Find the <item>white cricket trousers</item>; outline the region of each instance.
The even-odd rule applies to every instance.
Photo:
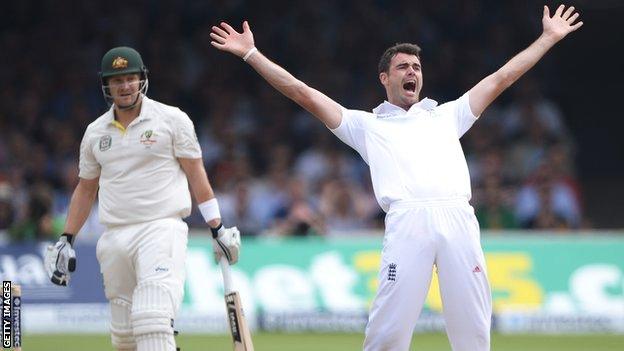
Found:
[[[96,251],[103,279],[106,298],[111,302],[111,332],[114,348],[134,350],[137,341],[134,336],[137,325],[131,321],[141,315],[139,322],[147,325],[144,329],[158,331],[170,328],[171,320],[175,315],[182,301],[184,291],[186,251],[187,247],[188,226],[179,218],[166,218],[143,223],[111,227],[106,230],[98,241]],[[145,311],[159,311],[161,320],[154,317],[145,317]],[[150,350],[160,349],[147,346]],[[172,335],[172,329],[166,333]],[[169,338],[169,343],[174,342]]]
[[[480,231],[473,209],[464,198],[399,201],[391,204],[385,220],[386,229],[384,238],[379,276],[379,287],[371,308],[364,344],[364,351],[408,351],[415,324],[420,314],[430,286],[434,264],[437,269],[447,334],[453,351],[485,351],[490,349],[491,295],[486,273],[485,259],[480,243]]]

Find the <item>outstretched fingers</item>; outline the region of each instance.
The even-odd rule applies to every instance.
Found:
[[[214,47],[220,50],[225,50],[225,44],[221,44],[215,41],[211,41],[210,44]]]
[[[225,38],[221,36],[216,34],[217,33],[210,33],[210,37],[215,41],[221,44],[225,44],[226,40]]]
[[[220,22],[219,25],[213,26],[211,28],[210,36],[212,40],[211,45],[216,48],[223,51],[229,52],[242,58],[254,46],[253,35],[251,32],[250,27],[247,21],[243,21],[243,28],[242,32],[236,31],[232,26],[225,22]]]
[[[572,31],[574,31],[581,27],[583,24],[583,22],[581,21],[577,23],[571,27],[572,29]]]
[[[222,21],[220,25],[226,30],[228,34],[232,34],[239,33],[236,30],[227,23]]]
[[[544,6],[543,15],[543,22],[545,31],[549,33],[554,34],[560,39],[569,33],[576,30],[582,26],[582,22],[575,23],[578,19],[580,15],[576,10],[574,6],[567,7],[562,4],[556,10],[552,17],[550,15],[550,11],[548,6]]]
[[[228,36],[228,33],[221,28],[216,26],[212,26],[212,31],[220,36],[225,38],[226,37]]]
[[[212,26],[212,31],[210,34],[211,39],[212,37],[211,45],[220,50],[226,50],[225,46],[226,48],[227,39],[230,35],[230,33],[226,32],[223,28],[216,26]],[[225,24],[222,21],[221,25]]]
[[[577,23],[574,23],[578,18],[580,16],[578,12],[574,12],[575,8],[572,6],[568,8],[562,16],[562,19],[565,20],[570,27],[570,31],[574,31],[581,27],[584,23],[581,21]]]
[[[567,19],[567,21],[569,24],[575,23],[573,22],[579,17],[579,13],[577,12],[578,13],[575,13],[570,17]]]
[[[563,13],[562,17],[565,21],[566,20],[573,14],[575,8],[573,7],[575,6],[571,6]]]

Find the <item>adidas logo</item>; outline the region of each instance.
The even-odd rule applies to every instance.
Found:
[[[481,268],[477,265],[473,270],[473,273],[478,273],[482,272]]]
[[[388,273],[388,281],[396,281],[396,270],[397,266],[395,263],[391,263],[389,266]]]

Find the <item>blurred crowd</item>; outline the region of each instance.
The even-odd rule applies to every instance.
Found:
[[[346,107],[370,110],[386,97],[377,77],[376,64],[385,48],[399,42],[415,42],[423,48],[422,58],[425,81],[423,94],[442,103],[457,98],[537,37],[541,28],[541,6],[536,2],[456,1],[271,1],[271,5],[249,1],[206,1],[60,2],[51,0],[11,2],[0,16],[0,79],[6,86],[0,93],[0,237],[4,240],[26,241],[55,238],[62,232],[65,214],[78,177],[78,146],[87,125],[106,110],[97,75],[102,54],[113,46],[126,45],[139,49],[150,71],[150,97],[181,108],[193,119],[202,148],[205,165],[220,202],[224,223],[238,226],[244,235],[351,235],[382,229],[384,215],[375,202],[366,164],[313,117],[277,93],[237,58],[217,51],[210,44],[210,27],[223,19],[239,27],[243,19],[249,20],[259,49],[313,87],[320,89]],[[548,67],[555,64],[547,58],[531,73],[498,100],[462,139],[472,178],[473,194],[472,202],[483,229],[574,229],[589,226],[583,215],[582,189],[575,176],[575,143],[560,107],[548,95],[551,78]],[[95,239],[102,230],[95,207],[81,235]],[[192,227],[206,228],[196,210],[187,220]]]

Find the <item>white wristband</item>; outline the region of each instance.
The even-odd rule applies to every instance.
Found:
[[[214,198],[197,205],[205,221],[208,222],[214,219],[221,218],[218,202],[216,198]]]
[[[252,54],[254,54],[257,50],[257,48],[256,47],[252,47],[243,57],[243,61],[245,61],[246,62]]]

